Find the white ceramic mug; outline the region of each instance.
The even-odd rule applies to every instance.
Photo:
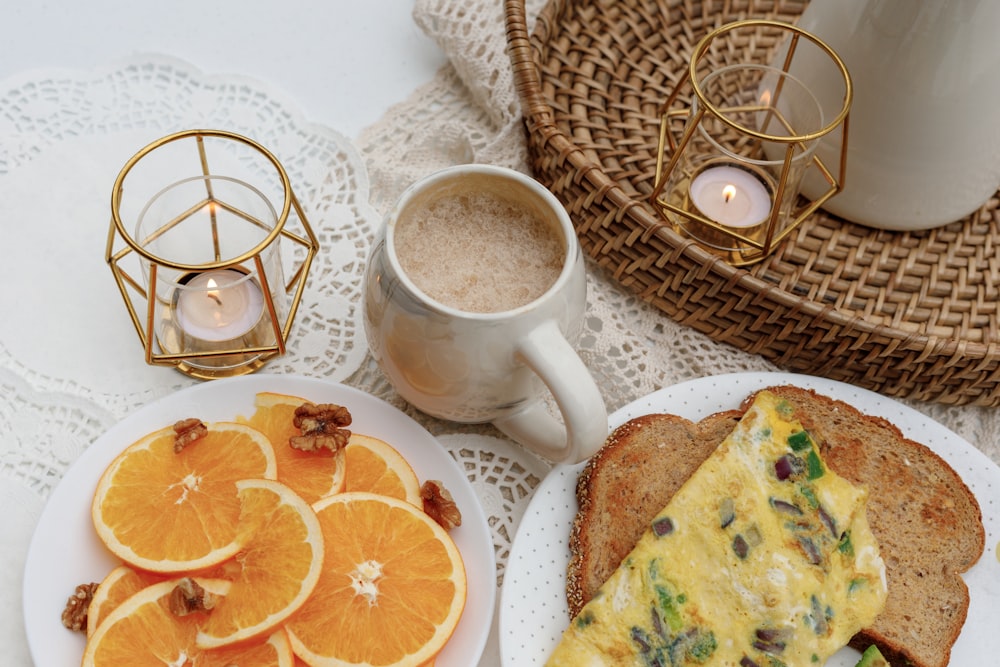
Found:
[[[607,411],[597,385],[572,345],[580,335],[586,304],[586,280],[582,253],[568,214],[558,200],[538,182],[514,170],[486,165],[462,165],[441,170],[410,186],[387,215],[370,252],[364,284],[364,320],[368,342],[376,362],[402,397],[422,411],[440,418],[463,423],[492,423],[509,436],[552,462],[573,463],[589,458],[601,446],[608,433]],[[537,219],[554,231],[561,246],[556,281],[530,302],[495,312],[474,312],[449,305],[427,295],[402,268],[397,244],[399,227],[413,217],[415,209],[451,194],[485,192],[529,208]],[[546,386],[562,414],[562,423],[548,412],[544,400]],[[489,261],[483,258],[483,272],[489,271]]]

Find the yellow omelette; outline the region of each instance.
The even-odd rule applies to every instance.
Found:
[[[854,486],[826,467],[812,438],[792,416],[791,406],[771,393],[761,392],[734,430],[659,512],[631,553],[570,624],[546,665],[584,667],[591,665],[781,667],[811,667],[821,665],[882,610],[886,595],[885,568],[865,514],[867,489]]]

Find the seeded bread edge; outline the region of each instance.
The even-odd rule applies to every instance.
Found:
[[[767,388],[795,406],[795,415],[818,443],[825,462],[842,477],[869,488],[868,519],[886,563],[889,594],[885,608],[873,624],[853,638],[850,645],[862,651],[874,642],[893,666],[947,667],[952,649],[968,616],[969,590],[960,575],[980,560],[986,544],[981,509],[974,495],[954,469],[929,447],[906,438],[896,426],[884,418],[864,414],[849,404],[808,389],[785,385]],[[752,402],[753,395],[746,400],[744,407]]]
[[[969,592],[960,575],[978,561],[985,547],[985,533],[978,501],[950,465],[926,446],[905,438],[899,429],[885,419],[865,414],[850,405],[807,389],[785,385],[766,388],[794,404],[797,418],[820,445],[826,463],[841,476],[870,488],[868,518],[886,560],[890,599],[876,622],[853,638],[850,644],[861,651],[874,642],[893,666],[945,667],[968,614]],[[728,434],[755,397],[756,391],[737,410],[713,414],[696,423],[671,414],[651,414],[634,418],[613,431],[602,448],[588,462],[579,475],[576,488],[578,511],[571,528],[566,590],[570,614],[574,617],[632,548],[651,519]],[[900,520],[908,517],[907,530],[902,530]]]
[[[567,598],[571,615],[575,616],[634,546],[652,518],[737,424],[740,414],[737,410],[713,414],[696,423],[675,415],[655,414],[640,416],[620,426],[611,433],[603,446],[585,465],[577,480],[576,493],[579,508],[570,531],[571,558],[567,570]]]

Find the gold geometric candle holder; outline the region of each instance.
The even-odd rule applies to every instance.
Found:
[[[220,130],[189,130],[163,137],[143,148],[124,165],[113,186],[106,257],[144,350],[147,364],[171,366],[199,380],[250,374],[284,351],[319,243],[293,191],[285,169],[269,151],[246,137]],[[285,282],[285,267],[290,264],[290,278]]]
[[[725,25],[706,36],[696,45],[688,69],[662,106],[655,184],[650,200],[658,212],[676,230],[737,267],[762,260],[800,224],[843,187],[849,111],[853,94],[850,77],[842,60],[824,42],[795,26],[769,20],[746,20]],[[785,45],[773,63],[728,62],[741,46],[762,33]],[[821,138],[835,132],[840,134],[840,161],[834,174],[815,153]],[[829,69],[818,87],[793,75],[794,66],[807,58],[814,69]],[[806,180],[821,182],[820,194],[809,202],[800,197],[800,189]],[[677,105],[688,86],[693,94],[689,105]],[[824,119],[824,110],[832,106],[839,111]]]

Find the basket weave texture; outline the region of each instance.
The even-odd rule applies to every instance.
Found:
[[[968,218],[934,230],[908,233],[877,230],[846,222],[822,211],[814,215],[768,258],[747,268],[735,268],[665,226],[648,201],[654,185],[661,108],[687,66],[693,49],[703,35],[727,23],[746,18],[766,18],[794,24],[807,4],[800,1],[550,0],[529,32],[524,0],[505,0],[507,42],[527,132],[529,156],[534,173],[567,207],[585,252],[609,275],[676,320],[718,340],[759,355],[788,370],[827,377],[895,396],[960,405],[1000,406],[1000,298],[1000,197],[995,197]],[[721,65],[737,62],[768,62],[777,44],[764,33],[709,56]]]

